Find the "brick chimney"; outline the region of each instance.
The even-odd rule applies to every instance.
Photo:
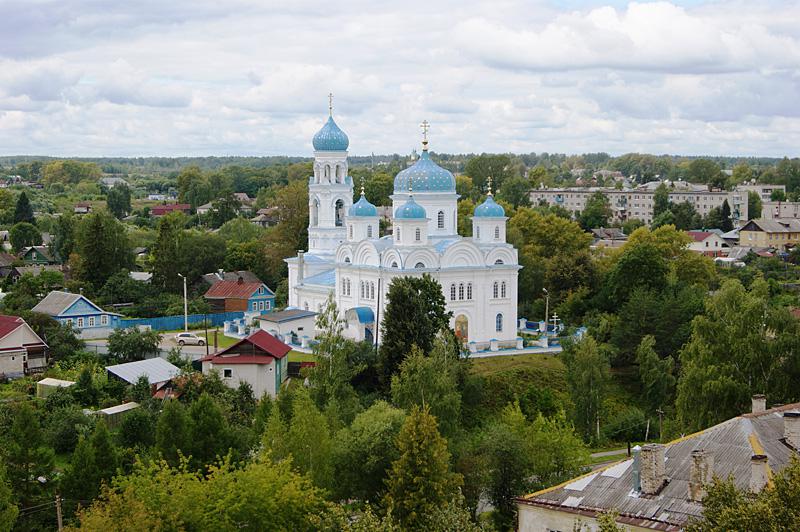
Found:
[[[765,455],[758,454],[751,456],[751,475],[749,484],[749,488],[752,493],[759,493],[766,485],[768,481],[768,457]]]
[[[784,434],[785,442],[796,450],[800,451],[800,412],[793,411],[795,412],[784,412],[783,416],[784,424]]]
[[[640,460],[641,492],[648,495],[653,495],[657,494],[666,482],[665,461],[665,449],[664,445],[658,444],[648,444],[642,447],[640,454]]]
[[[237,284],[240,285],[242,285],[244,282],[244,280],[242,276],[239,276],[237,280]]]
[[[714,462],[712,453],[703,449],[692,450],[689,476],[688,493],[688,498],[693,501],[700,503],[706,494],[705,485],[711,482],[713,474],[713,468]]]
[[[751,412],[754,414],[764,412],[766,409],[766,396],[762,394],[757,394],[752,396],[752,405]]]

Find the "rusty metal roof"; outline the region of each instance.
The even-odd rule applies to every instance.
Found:
[[[793,451],[784,441],[783,412],[800,410],[800,402],[775,408],[756,414],[745,414],[665,445],[667,484],[654,496],[635,493],[632,488],[632,459],[625,460],[556,486],[517,499],[518,503],[544,507],[580,515],[591,515],[613,509],[620,513],[620,522],[660,530],[679,530],[691,517],[701,517],[702,505],[688,498],[688,485],[692,451],[700,448],[713,453],[713,474],[721,478],[731,477],[739,489],[748,489],[751,472],[751,455],[766,454],[771,471],[776,472],[788,465]]]

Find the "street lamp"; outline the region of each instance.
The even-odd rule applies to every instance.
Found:
[[[546,301],[545,322],[545,336],[547,336],[547,326],[549,311],[549,293],[547,289],[543,287],[542,290],[546,297]]]
[[[188,332],[188,310],[187,287],[187,277],[180,273],[177,275],[183,279],[184,304],[184,328],[185,332]]]

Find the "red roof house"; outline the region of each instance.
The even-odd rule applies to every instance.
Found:
[[[0,315],[0,375],[13,376],[20,376],[34,372],[43,371],[46,366],[46,355],[47,345],[31,328],[23,319],[17,316]]]
[[[218,371],[226,384],[232,388],[237,388],[242,381],[250,384],[256,397],[261,397],[265,394],[275,397],[281,385],[288,376],[288,354],[292,348],[267,332],[260,329],[254,333],[222,351],[208,356],[201,359],[203,373],[207,374],[212,371]]]
[[[717,257],[727,255],[729,247],[722,237],[715,232],[707,231],[687,231],[688,236],[693,240],[689,245],[690,250],[712,257]]]
[[[214,283],[204,295],[211,305],[214,312],[225,312],[246,311],[263,313],[273,311],[275,294],[261,281],[247,281],[240,275],[237,280],[220,280]]]

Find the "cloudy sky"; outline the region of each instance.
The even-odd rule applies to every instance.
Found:
[[[334,92],[334,116],[349,136],[351,154],[406,153],[419,144],[421,120],[431,121],[431,149],[448,152],[628,152],[800,156],[800,2],[763,0],[643,2],[557,0],[392,0],[289,0],[0,0],[0,155],[27,154],[68,156],[233,155],[309,155],[311,137],[327,117],[328,91]]]

